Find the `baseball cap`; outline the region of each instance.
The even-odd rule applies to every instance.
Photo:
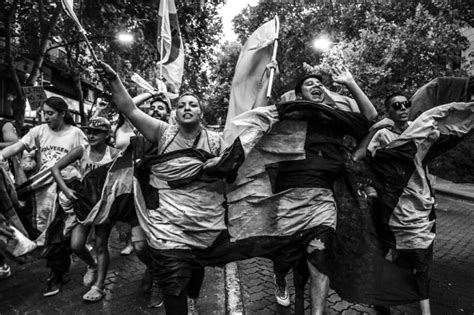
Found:
[[[111,128],[111,124],[110,121],[103,117],[94,117],[89,120],[88,125],[83,129],[90,129],[99,130],[107,132],[110,132]]]

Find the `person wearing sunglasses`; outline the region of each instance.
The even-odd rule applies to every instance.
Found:
[[[388,116],[372,126],[367,136],[361,142],[352,155],[353,160],[359,161],[366,157],[368,151],[374,157],[378,149],[382,149],[395,140],[408,128],[410,123],[408,120],[411,103],[406,96],[401,93],[394,93],[386,98],[384,103]],[[394,262],[404,268],[413,270],[420,300],[420,308],[422,314],[430,314],[429,288],[430,272],[433,256],[433,242],[426,248],[412,241],[411,248],[399,248],[393,249],[396,253]],[[421,222],[424,218],[416,217],[416,213],[421,212],[417,209],[415,204],[406,204],[406,207],[413,217],[413,221],[418,220]],[[401,230],[406,230],[406,234],[410,237],[415,237],[409,226],[397,226]],[[377,311],[388,312],[387,308],[380,306],[376,306]],[[431,198],[434,198],[433,191],[434,190],[430,189]],[[434,225],[434,218],[427,220]],[[426,176],[429,176],[427,168],[425,168]],[[389,247],[384,249],[388,253]]]
[[[353,152],[352,157],[355,161],[361,161],[366,155],[368,150],[373,156],[377,150],[385,146],[397,138],[398,138],[401,133],[408,128],[409,124],[408,120],[411,103],[405,95],[399,92],[395,92],[387,97],[384,102],[384,106],[388,117],[383,119],[376,123],[371,127],[367,136],[362,140],[357,149]]]

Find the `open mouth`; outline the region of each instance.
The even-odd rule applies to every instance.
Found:
[[[192,116],[193,115],[189,113],[185,113],[184,115],[183,113],[183,118],[191,118]]]
[[[314,89],[313,88],[310,92],[311,95],[314,96],[318,96],[318,97],[322,95],[322,91],[318,88]]]

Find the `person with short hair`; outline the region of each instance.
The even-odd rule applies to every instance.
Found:
[[[330,245],[333,241],[336,228],[337,214],[336,204],[333,194],[333,184],[344,165],[341,150],[344,135],[341,131],[321,126],[321,128],[311,131],[321,135],[322,139],[332,139],[325,141],[312,140],[306,144],[309,148],[306,152],[306,159],[301,161],[291,161],[279,162],[277,180],[280,186],[279,191],[290,188],[294,188],[293,194],[300,194],[304,192],[311,201],[302,206],[312,213],[311,226],[318,231],[317,236],[307,245],[307,252],[308,266],[311,278],[311,294],[312,314],[323,314],[327,295],[329,288],[329,273],[331,266],[329,251]],[[344,84],[351,93],[355,101],[355,106],[349,98],[336,97],[323,85],[321,76],[314,74],[308,75],[299,80],[295,87],[295,94],[298,99],[315,102],[332,108],[336,111],[353,112],[355,120],[366,120],[371,121],[377,117],[377,111],[371,102],[355,81],[351,73],[345,69],[332,69],[333,80],[338,83]],[[275,285],[275,295],[278,305],[289,306],[290,300],[285,277],[293,266],[283,261],[274,261]],[[301,182],[298,187],[292,186],[294,182]]]
[[[4,148],[0,152],[0,162],[18,154],[24,150],[30,151],[36,149],[40,151],[40,171],[44,170],[52,166],[74,148],[87,143],[86,137],[80,128],[76,127],[75,123],[69,112],[67,103],[60,97],[53,96],[47,99],[41,109],[44,115],[46,123],[32,128],[25,136],[18,141]],[[67,275],[71,262],[70,256],[71,251],[69,238],[53,245],[48,244],[48,250],[46,255],[47,265],[51,269],[50,274],[47,280],[47,285],[43,292],[43,296],[47,297],[55,295],[60,292],[62,284],[68,282]],[[41,208],[37,214],[37,227],[42,234],[50,222],[55,218],[50,218],[52,208]],[[64,179],[69,179],[77,174],[78,165],[71,165],[60,172]],[[56,196],[48,195],[48,198],[56,198]]]
[[[419,291],[421,314],[426,315],[431,313],[429,297],[429,283],[431,276],[431,267],[433,256],[433,249],[434,233],[430,242],[418,242],[409,240],[416,238],[417,234],[410,230],[412,227],[405,225],[406,219],[411,217],[412,222],[418,222],[415,229],[421,226],[434,226],[435,222],[434,209],[434,198],[433,189],[430,189],[430,197],[426,201],[433,200],[432,211],[418,211],[416,208],[417,203],[410,203],[405,206],[408,211],[403,211],[398,215],[405,216],[405,219],[398,220],[399,224],[395,224],[398,231],[394,238],[404,239],[404,243],[402,247],[397,246],[391,249],[396,253],[396,258],[394,262],[401,267],[413,270],[417,287]],[[409,99],[401,92],[397,92],[390,95],[385,99],[384,104],[388,117],[376,123],[370,128],[369,133],[361,142],[358,147],[354,152],[352,157],[356,162],[366,157],[368,151],[373,158],[379,149],[382,149],[398,138],[409,127],[410,123],[408,120],[411,103]],[[377,222],[379,230],[384,224],[377,215]],[[389,249],[389,242],[385,242],[387,246],[384,250],[388,253]],[[427,166],[424,169],[426,176],[429,177]],[[377,307],[382,311],[383,307]],[[428,182],[432,181],[431,177]],[[430,237],[425,238],[427,241]]]

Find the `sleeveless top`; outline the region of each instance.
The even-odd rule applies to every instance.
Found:
[[[101,160],[96,162],[96,161],[91,160],[90,155],[90,145],[87,145],[82,148],[84,148],[84,152],[82,157],[80,161],[80,172],[83,178],[89,171],[90,171],[95,169],[112,161],[114,157],[111,151],[112,151],[110,146],[106,146],[106,149],[104,154]]]

